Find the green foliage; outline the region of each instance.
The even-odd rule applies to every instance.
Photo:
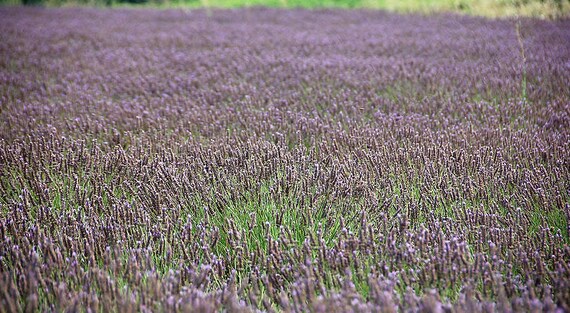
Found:
[[[168,8],[173,7],[199,7],[232,8],[262,6],[269,7],[298,8],[351,8],[382,9],[399,12],[421,12],[425,13],[436,12],[454,12],[492,17],[507,16],[528,16],[546,18],[557,18],[570,16],[570,1],[566,0],[483,0],[479,1],[473,0],[429,0],[425,1],[417,0],[0,0],[0,4],[13,5],[20,1],[24,5],[38,5],[53,6],[76,5],[105,6],[126,6],[143,4],[147,6]]]

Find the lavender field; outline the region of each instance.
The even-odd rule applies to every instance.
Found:
[[[380,11],[252,9],[224,10],[80,9],[0,8],[0,312],[66,311],[101,312],[253,312],[570,312],[570,20],[492,19],[451,15],[398,15]]]

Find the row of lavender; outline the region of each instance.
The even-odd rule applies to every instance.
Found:
[[[367,11],[246,9],[233,11],[183,11],[5,8],[0,10],[0,232],[0,311],[220,311],[454,311],[570,311],[570,89],[570,25],[569,21],[493,20],[447,15],[419,16]]]

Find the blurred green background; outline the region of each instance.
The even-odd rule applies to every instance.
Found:
[[[342,8],[357,8],[380,9],[399,12],[420,12],[424,13],[439,12],[454,12],[493,17],[516,16],[528,16],[546,18],[570,17],[570,0],[0,0],[1,5],[19,5],[72,6],[141,6],[165,8],[176,7],[194,7],[229,8],[259,6],[288,8],[321,8],[325,7]]]

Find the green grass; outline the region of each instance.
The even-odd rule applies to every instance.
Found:
[[[545,18],[557,18],[570,16],[570,1],[564,0],[26,0],[30,4],[38,4],[48,6],[102,6],[125,7],[141,6],[159,8],[231,8],[252,7],[301,8],[327,8],[370,9],[381,9],[390,11],[407,13],[412,12],[428,13],[441,12],[450,12],[491,17],[526,16]],[[0,0],[0,5],[20,5],[25,0]]]
[[[255,250],[258,246],[267,253],[269,242],[267,238],[278,239],[282,226],[290,230],[293,243],[301,246],[304,239],[321,231],[326,245],[332,245],[340,233],[340,221],[344,213],[336,206],[328,206],[329,202],[327,196],[314,194],[309,196],[315,199],[314,206],[308,207],[302,204],[294,194],[284,195],[272,190],[270,184],[261,184],[258,190],[248,191],[242,198],[231,201],[229,196],[225,206],[220,210],[216,210],[211,214],[210,218],[215,226],[222,230],[220,242],[216,247],[217,253],[232,253],[233,249],[228,241],[228,236],[231,229],[241,233],[240,235],[245,241],[251,251]],[[353,225],[357,216],[349,216],[345,213],[344,218],[348,220],[348,229],[354,229],[358,225]]]

